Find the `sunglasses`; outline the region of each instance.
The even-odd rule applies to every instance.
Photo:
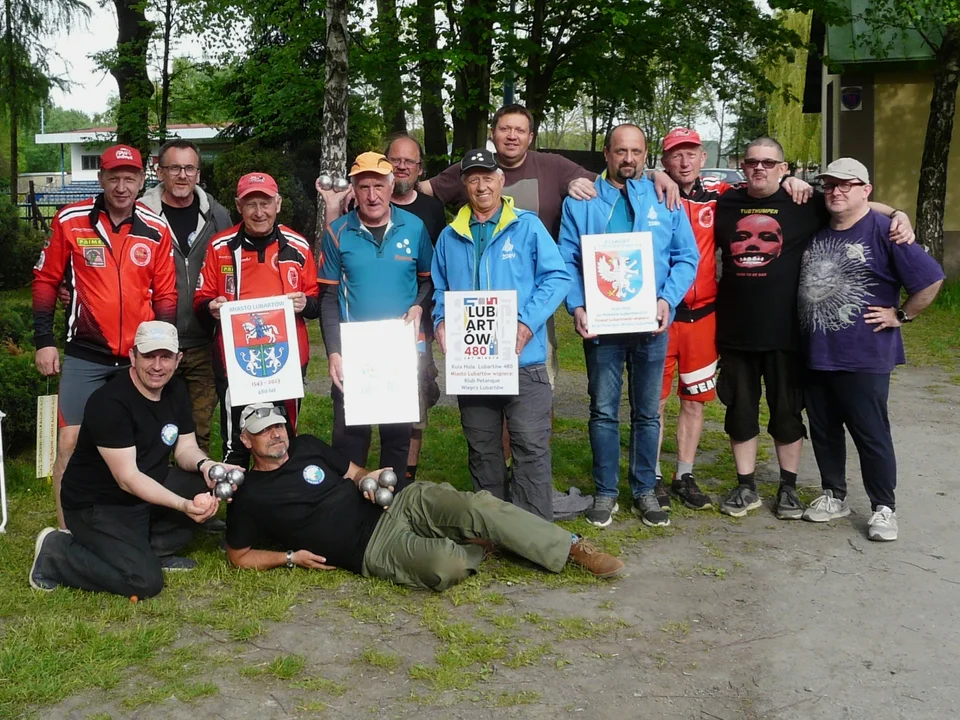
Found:
[[[750,158],[743,160],[743,164],[749,168],[756,168],[761,165],[765,169],[772,169],[783,162],[783,161],[771,159],[762,159]]]
[[[867,183],[857,182],[843,181],[845,182],[833,183],[825,183],[822,185],[822,189],[825,194],[829,194],[835,192],[839,192],[843,194],[848,194],[853,187],[859,187],[864,185]]]
[[[254,418],[266,418],[273,414],[286,418],[286,409],[282,406],[275,406],[271,408],[258,408],[245,410],[242,415],[243,422],[246,424]]]

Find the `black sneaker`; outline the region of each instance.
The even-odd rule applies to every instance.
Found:
[[[762,503],[756,490],[747,485],[740,484],[736,487],[721,501],[719,509],[721,513],[737,518],[746,516],[749,511],[761,507]]]
[[[59,586],[59,582],[43,575],[40,570],[44,544],[48,537],[52,534],[56,533],[58,529],[51,527],[47,527],[40,532],[36,538],[34,559],[28,576],[30,586],[36,590],[47,592],[51,592]]]
[[[193,559],[174,555],[159,557],[161,568],[165,571],[187,571],[195,569],[198,563]]]
[[[806,508],[803,502],[799,499],[796,488],[794,486],[781,483],[778,489],[776,499],[775,512],[778,519],[789,520],[794,520],[801,519]]]
[[[691,509],[698,510],[707,509],[712,507],[712,502],[709,496],[701,491],[691,473],[684,473],[681,478],[675,478],[671,484],[670,490],[675,495],[683,502],[685,506]]]
[[[666,511],[669,512],[671,508],[671,503],[670,496],[663,482],[663,478],[661,475],[657,475],[655,484],[654,493],[661,508]]]
[[[652,527],[664,527],[670,525],[669,514],[663,509],[655,495],[654,492],[649,491],[646,493],[633,499],[633,512],[642,519],[643,524]]]

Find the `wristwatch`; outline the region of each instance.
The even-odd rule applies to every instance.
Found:
[[[197,468],[197,472],[201,472],[202,474],[202,466],[205,462],[212,461],[210,458],[204,458],[198,462],[196,466]]]
[[[902,324],[908,323],[913,321],[913,318],[908,316],[903,308],[898,308],[896,311],[896,317],[898,321]]]
[[[286,554],[286,568],[292,568],[295,566],[293,560],[294,551],[288,550]]]

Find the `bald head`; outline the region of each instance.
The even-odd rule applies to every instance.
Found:
[[[646,139],[643,132],[638,126],[631,124],[622,124],[612,128],[607,134],[604,144],[604,154],[607,164],[607,180],[616,187],[623,187],[629,179],[639,178],[643,171],[647,152]]]

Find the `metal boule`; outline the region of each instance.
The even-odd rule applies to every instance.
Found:
[[[241,486],[245,479],[245,475],[244,471],[238,468],[229,470],[226,476],[226,481],[237,487]]]
[[[378,481],[379,486],[382,488],[396,487],[398,479],[397,475],[393,470],[388,468],[382,471],[379,476]]]
[[[216,484],[214,491],[215,496],[221,500],[231,499],[234,493],[232,485],[226,481],[222,481]]]
[[[359,488],[362,493],[368,493],[372,495],[377,491],[378,487],[377,480],[371,476],[367,476],[360,481]]]
[[[333,179],[330,175],[326,174],[321,174],[318,179],[320,185],[323,190],[330,190],[333,186]]]
[[[343,178],[336,178],[333,184],[333,188],[338,192],[342,192],[348,189],[349,183],[347,179]]]
[[[392,502],[394,498],[394,494],[387,488],[381,487],[376,491],[375,498],[376,504],[381,507],[388,507]]]
[[[215,464],[209,469],[208,474],[209,480],[215,483],[225,479],[227,474],[226,468],[220,464]]]

